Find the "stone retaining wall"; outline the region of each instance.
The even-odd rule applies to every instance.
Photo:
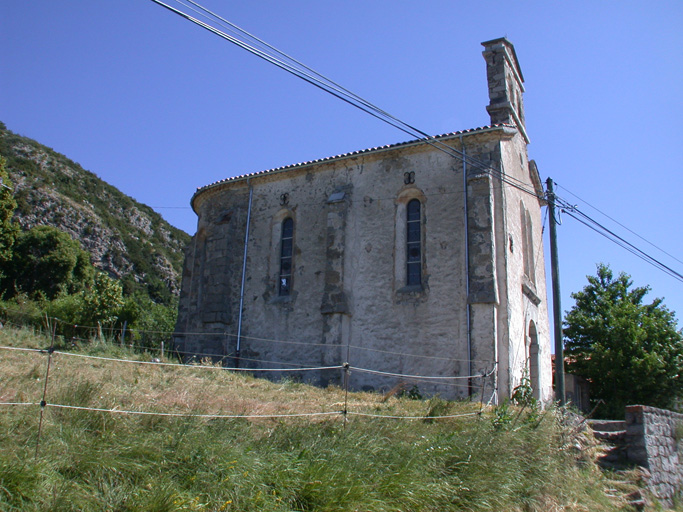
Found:
[[[627,433],[628,459],[633,462],[647,469],[651,473],[648,481],[649,487],[665,506],[672,506],[675,494],[683,489],[683,415],[669,411],[641,405],[627,406],[625,416]]]

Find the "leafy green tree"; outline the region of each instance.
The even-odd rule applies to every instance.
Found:
[[[42,297],[52,299],[63,293],[69,294],[79,292],[91,284],[94,272],[89,253],[81,249],[79,243],[60,230],[50,226],[39,226],[19,234],[14,245],[12,257],[7,266],[7,275],[3,282],[3,287],[7,295],[11,296],[17,293],[25,293],[32,297]]]
[[[119,319],[119,324],[127,323],[128,330],[127,339],[137,346],[152,349],[158,349],[162,341],[169,341],[174,330],[177,317],[177,298],[169,305],[154,302],[141,291],[134,295],[126,298]]]
[[[0,280],[3,276],[3,270],[11,258],[13,246],[19,231],[19,226],[13,219],[13,214],[17,206],[13,193],[13,188],[6,170],[6,160],[0,156]]]
[[[121,284],[104,273],[101,272],[96,275],[92,289],[84,294],[84,316],[86,321],[94,323],[107,324],[111,325],[117,320],[124,302]]]
[[[44,310],[43,317],[46,313],[50,318],[57,318],[56,333],[67,339],[75,338],[86,339],[91,335],[91,331],[83,326],[91,326],[85,319],[84,293],[78,293],[69,295],[64,294],[49,302],[42,301],[40,304]]]
[[[658,298],[648,304],[643,301],[650,287],[633,287],[630,276],[622,272],[615,278],[609,266],[600,263],[597,268],[597,276],[588,276],[589,284],[581,291],[572,294],[576,304],[567,315],[564,322],[565,354],[567,358],[567,371],[585,378],[590,382],[591,401],[604,400],[595,413],[601,417],[622,418],[626,404],[639,404],[673,409],[683,396],[683,335],[677,328],[676,316]]]

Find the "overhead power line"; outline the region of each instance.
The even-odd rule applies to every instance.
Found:
[[[221,26],[245,39],[244,41],[194,17],[159,0],[150,0],[155,3],[214,34],[228,41],[362,111],[418,140],[430,145],[452,157],[466,161],[504,183],[539,199],[546,200],[545,194],[540,195],[526,183],[490,166],[488,163],[472,157],[444,143],[437,137],[428,134],[394,116],[266,42],[192,0],[174,0],[179,4],[216,24]],[[566,214],[623,248],[683,283],[683,274],[679,273],[607,228],[555,194],[554,201]],[[612,218],[603,213],[607,217],[654,247],[680,262],[675,258]]]
[[[651,246],[679,263],[683,264],[683,261],[663,249],[626,226],[614,218],[566,188],[558,183],[554,183],[560,188],[564,190],[587,205],[591,208],[610,220]]]
[[[670,267],[617,234],[580,210],[559,197],[555,196],[555,205],[559,208],[567,215],[582,224],[651,265],[677,280],[683,283],[683,275]]]
[[[253,35],[196,3],[191,0],[186,0],[201,10],[200,15],[206,17],[211,16],[211,21],[218,25],[225,26],[232,32],[236,32],[241,36],[251,42],[244,41],[194,17],[159,0],[150,0],[155,3],[193,23],[299,78],[356,108],[361,110],[381,121],[394,127],[414,138],[430,145],[452,157],[467,161],[476,167],[490,174],[499,180],[539,199],[544,198],[526,183],[491,167],[488,163],[472,157],[446,144],[439,139],[399,119],[319,73]],[[195,12],[199,11],[180,0],[175,2]]]

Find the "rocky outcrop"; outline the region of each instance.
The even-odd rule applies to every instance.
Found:
[[[41,225],[52,225],[67,233],[81,244],[82,248],[90,253],[94,265],[114,277],[136,283],[143,287],[147,284],[162,281],[172,295],[178,295],[184,248],[191,238],[187,234],[164,221],[156,212],[122,193],[76,163],[31,139],[16,135],[0,124],[0,154],[7,159],[7,169],[13,184],[18,205],[14,216],[24,230]]]

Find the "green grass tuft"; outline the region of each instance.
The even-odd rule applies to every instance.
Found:
[[[577,457],[566,445],[566,430],[562,427],[558,410],[533,411],[507,405],[509,420],[499,422],[494,409],[485,408],[479,417],[479,403],[455,403],[436,398],[425,400],[351,392],[348,410],[422,417],[424,421],[383,419],[349,416],[346,426],[340,416],[297,419],[238,419],[132,415],[46,407],[39,449],[35,458],[39,406],[3,406],[0,410],[0,511],[322,511],[411,512],[460,510],[493,511],[618,510],[623,504],[605,497],[605,479],[593,463],[577,463]],[[293,382],[273,383],[221,370],[131,364],[54,354],[48,389],[48,403],[119,410],[207,414],[314,412],[339,410],[345,394],[338,388],[320,389]],[[41,398],[46,354],[0,350],[0,393],[5,403],[23,396],[36,404]],[[143,360],[145,356],[103,344],[82,350],[96,350],[97,355]],[[7,328],[0,331],[0,346],[27,342],[25,335]],[[456,419],[436,419],[439,415],[476,413]],[[45,346],[45,340],[33,339],[34,346]]]

